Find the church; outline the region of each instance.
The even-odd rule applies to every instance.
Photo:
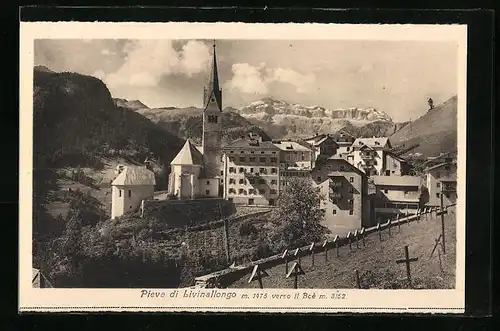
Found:
[[[178,199],[189,199],[218,197],[222,197],[222,188],[223,174],[221,142],[222,144],[222,91],[219,86],[215,44],[213,46],[213,56],[209,73],[203,94],[203,122],[202,147],[197,147],[188,139],[182,148],[170,164],[171,166],[171,171],[169,175],[169,194],[174,196]]]

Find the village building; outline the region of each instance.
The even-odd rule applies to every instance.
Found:
[[[398,214],[414,214],[421,207],[422,201],[422,190],[423,182],[421,177],[404,175],[406,176],[374,176],[372,177],[375,188],[375,195],[372,200],[375,212],[376,219],[380,220],[384,220],[390,217],[393,217]]]
[[[332,231],[331,235],[344,235],[351,231],[372,225],[372,221],[368,197],[368,183],[367,176],[354,166],[339,156],[333,156],[320,164],[316,164],[315,168],[311,171],[311,177],[314,186],[319,187],[320,191],[325,199],[321,202],[321,206],[325,211],[324,225]]]
[[[347,161],[352,164],[369,176],[380,175],[384,173],[384,151],[390,149],[391,145],[389,139],[386,137],[380,137],[378,138],[374,137],[372,138],[357,138],[352,145],[351,152],[346,157]]]
[[[169,175],[169,194],[176,196],[179,199],[191,199],[215,197],[221,197],[223,194],[223,176],[222,153],[222,91],[219,86],[219,82],[215,49],[214,45],[212,62],[210,72],[204,89],[203,98],[203,120],[202,145],[198,147],[195,146],[188,140],[171,163],[171,171]]]
[[[384,151],[383,153],[384,157],[383,162],[383,173],[380,175],[391,176],[401,176],[408,175],[410,168],[408,162],[403,158],[389,151]]]
[[[441,194],[443,195],[443,204],[448,205],[456,202],[457,196],[457,190],[456,192],[457,183],[456,178],[457,166],[455,162],[443,162],[425,169],[426,177],[425,181],[428,192],[428,198],[427,205],[432,206],[440,206]]]
[[[338,146],[332,136],[328,134],[316,134],[314,137],[303,139],[304,142],[310,145],[314,153],[313,156],[314,162],[321,161],[326,159],[336,154],[337,152]]]
[[[126,213],[135,211],[140,206],[142,201],[146,199],[153,198],[156,183],[154,173],[143,166],[126,166],[118,169],[119,173],[112,183],[112,206],[111,219],[124,215]]]
[[[342,131],[340,131],[332,136],[338,146],[336,154],[343,157],[344,158],[346,158],[348,154],[352,151],[352,145],[355,139],[353,136]]]
[[[283,141],[273,141],[274,146],[280,149],[280,189],[281,191],[291,178],[300,178],[309,177],[310,171],[312,170],[314,162],[314,151],[309,144],[288,140]]]
[[[238,139],[223,147],[223,167],[224,179],[223,184],[224,198],[236,204],[268,206],[274,206],[279,195],[280,181],[280,155],[281,149],[277,147],[270,141],[263,140],[261,136],[251,133],[246,137]]]

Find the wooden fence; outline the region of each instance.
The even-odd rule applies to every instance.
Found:
[[[454,203],[443,208],[442,212],[440,207],[427,207],[421,210],[419,209],[416,214],[406,217],[394,220],[389,220],[384,223],[379,223],[373,227],[359,229],[354,232],[350,232],[344,237],[337,236],[332,240],[326,240],[321,243],[315,243],[289,251],[288,251],[255,261],[250,262],[242,265],[232,267],[195,278],[195,282],[194,287],[201,288],[225,288],[246,275],[251,274],[256,265],[261,270],[265,270],[282,264],[286,264],[290,261],[298,260],[302,257],[322,252],[331,252],[331,254],[338,254],[338,248],[349,245],[364,245],[366,235],[377,232],[381,241],[381,231],[388,230],[390,235],[391,228],[419,220],[433,213],[437,216],[447,212],[448,207],[457,205]]]

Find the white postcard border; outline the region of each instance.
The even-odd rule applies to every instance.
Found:
[[[211,311],[224,312],[250,311],[267,312],[400,312],[423,313],[463,313],[465,305],[465,217],[466,135],[466,101],[467,25],[417,25],[297,24],[199,23],[175,23],[35,22],[21,22],[20,37],[20,122],[19,221],[19,308],[21,312],[36,311]],[[32,264],[32,228],[33,86],[34,39],[87,39],[263,39],[290,39],[397,40],[456,41],[458,56],[458,124],[457,139],[458,151],[457,188],[460,198],[457,203],[457,239],[456,288],[452,290],[419,290],[289,289],[215,289],[216,293],[236,293],[236,298],[182,298],[183,291],[198,291],[198,289],[150,289],[165,296],[154,298],[141,298],[141,289],[33,289],[31,284]],[[295,293],[330,297],[345,293],[345,299],[271,299],[272,294],[290,295],[294,297]],[[252,293],[267,293],[268,299],[251,299]],[[241,299],[242,294],[249,294],[249,299]],[[179,292],[176,298],[171,297],[175,291]],[[207,292],[213,289],[199,289]]]

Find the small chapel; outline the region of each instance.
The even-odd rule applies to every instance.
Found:
[[[203,93],[203,123],[202,146],[195,146],[188,138],[182,148],[170,164],[171,166],[171,171],[169,175],[169,185],[168,190],[170,194],[182,200],[187,199],[218,197],[222,197],[222,180],[223,176],[221,144],[222,142],[222,91],[219,86],[217,64],[215,46],[214,42],[213,49],[213,54],[209,73]]]

